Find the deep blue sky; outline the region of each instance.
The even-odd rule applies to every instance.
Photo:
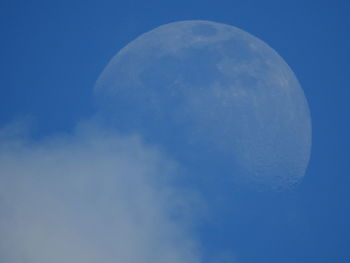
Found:
[[[268,238],[262,238],[260,247],[256,241],[251,248],[251,256],[245,250],[242,262],[282,262],[283,255],[289,257],[283,262],[350,262],[350,203],[349,116],[350,37],[349,33],[350,19],[350,3],[344,0],[326,1],[282,1],[278,0],[256,1],[249,0],[205,1],[182,0],[174,1],[155,0],[143,1],[66,1],[37,1],[1,0],[0,5],[1,54],[0,86],[0,126],[5,125],[14,119],[30,117],[34,119],[34,134],[36,138],[63,131],[70,131],[80,119],[89,117],[94,111],[92,92],[95,81],[107,63],[118,50],[141,34],[163,24],[180,20],[196,19],[211,20],[236,26],[260,38],[276,50],[292,68],[302,85],[310,106],[313,126],[313,143],[311,161],[304,181],[297,189],[295,205],[303,216],[290,225],[277,224],[271,235],[271,245]],[[252,227],[251,231],[257,231],[257,238],[268,233]],[[242,250],[246,241],[243,233],[239,233],[242,237]]]

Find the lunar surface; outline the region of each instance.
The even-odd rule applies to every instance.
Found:
[[[222,176],[234,182],[262,185],[274,188],[288,187],[298,182],[304,175],[309,160],[311,145],[311,121],[307,102],[302,89],[295,75],[283,59],[269,46],[254,36],[233,26],[207,21],[182,21],[164,25],[142,35],[130,43],[116,54],[99,77],[95,89],[102,111],[107,112],[110,117],[109,121],[122,132],[131,132],[140,134],[149,142],[158,145],[179,162],[192,168],[212,173],[218,178]]]

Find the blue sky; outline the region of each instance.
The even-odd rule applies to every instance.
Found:
[[[91,160],[89,153],[97,150],[85,141],[96,140],[98,145],[109,145],[93,131],[80,140],[73,139],[82,135],[76,128],[78,122],[89,119],[96,109],[92,91],[96,80],[110,59],[124,46],[141,34],[163,24],[180,20],[197,19],[210,20],[238,27],[260,38],[276,50],[294,71],[304,90],[311,111],[313,131],[311,160],[303,182],[291,192],[273,193],[237,192],[235,199],[225,201],[224,206],[234,206],[240,208],[241,216],[230,219],[233,215],[229,208],[213,219],[212,223],[194,224],[198,219],[190,219],[194,226],[180,223],[173,231],[164,230],[164,236],[172,236],[180,230],[186,233],[169,243],[177,245],[170,250],[185,256],[182,261],[195,262],[182,245],[195,238],[202,246],[198,253],[205,258],[203,262],[227,262],[218,253],[228,254],[228,262],[349,262],[350,238],[349,145],[349,94],[348,84],[350,52],[349,19],[350,4],[346,1],[184,1],[63,1],[4,1],[0,3],[1,52],[0,125],[6,127],[15,120],[30,119],[32,132],[28,144],[61,134],[69,134],[74,138],[62,139],[64,143],[46,143],[26,149],[35,157],[26,161],[40,167],[42,155],[40,145],[48,155],[53,151],[52,158],[59,158],[61,152],[76,152],[61,145],[69,145],[78,152],[87,152],[85,160]],[[144,166],[156,167],[159,162],[169,162],[168,158],[159,155],[141,143],[127,140],[127,144],[135,151],[146,156],[156,156]],[[166,226],[170,223],[163,216],[163,204],[148,201],[156,208],[146,215],[159,217],[162,225]],[[126,149],[119,157],[128,168],[134,166],[132,157],[129,161]],[[81,220],[84,213],[90,213],[90,207],[73,216],[74,220]],[[5,153],[16,161],[19,154],[13,150]],[[135,250],[142,255],[146,245],[141,242]],[[116,145],[123,144],[123,137],[111,139]],[[185,202],[196,204],[195,198],[185,197]],[[68,157],[62,160],[70,168],[70,162]],[[129,172],[141,177],[145,172]],[[144,233],[146,237],[152,228],[151,224]],[[108,156],[109,150],[103,150],[101,156]],[[73,253],[79,262],[83,258]],[[47,229],[53,227],[45,220]],[[155,238],[154,244],[161,244],[159,240]],[[62,208],[63,214],[71,209]],[[48,189],[55,189],[49,182]],[[60,260],[70,261],[68,256]],[[10,263],[18,263],[12,257]],[[10,133],[17,129],[9,128]],[[82,199],[88,196],[81,193]],[[123,198],[129,199],[127,193]],[[153,193],[149,199],[153,201]],[[132,262],[138,262],[136,257]],[[156,190],[154,196],[159,194]]]

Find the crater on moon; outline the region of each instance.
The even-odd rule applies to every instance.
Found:
[[[192,32],[194,35],[205,36],[212,36],[216,34],[217,30],[212,25],[206,24],[202,24],[200,25],[195,26],[192,28]]]

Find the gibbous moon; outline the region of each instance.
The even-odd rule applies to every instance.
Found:
[[[273,188],[288,187],[299,182],[304,175],[309,160],[311,145],[311,121],[307,102],[302,89],[296,77],[285,61],[267,44],[248,33],[235,27],[210,21],[180,21],[161,26],[140,36],[126,46],[116,54],[99,77],[95,89],[102,110],[110,117],[109,121],[123,133],[139,133],[149,142],[158,145],[180,162],[199,171],[214,173],[216,178],[227,177],[228,181],[267,186]]]

